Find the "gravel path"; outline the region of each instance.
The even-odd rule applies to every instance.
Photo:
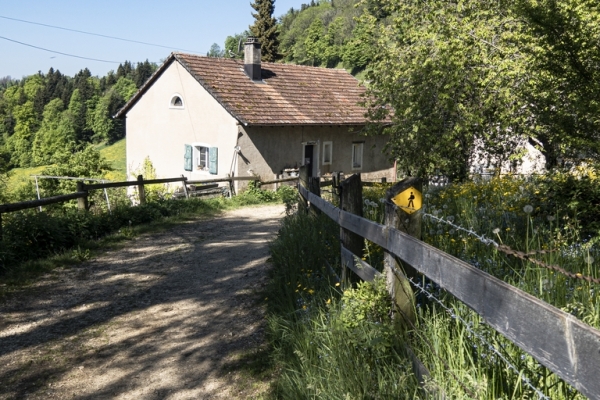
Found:
[[[54,271],[0,305],[0,399],[24,398],[31,399],[213,399],[252,398],[267,389],[268,383],[249,379],[240,364],[257,357],[263,344],[264,310],[258,297],[266,278],[268,244],[275,236],[285,209],[280,205],[238,209],[214,219],[184,223],[167,231],[139,236],[121,250],[108,252],[77,267]]]

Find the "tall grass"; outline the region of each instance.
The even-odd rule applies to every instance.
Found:
[[[487,325],[479,316],[455,298],[426,279],[419,283],[428,294],[417,288],[416,323],[406,331],[395,329],[393,322],[360,311],[346,312],[358,297],[367,310],[385,302],[375,300],[377,291],[365,285],[340,293],[328,274],[324,261],[336,263],[337,226],[326,230],[320,218],[298,215],[288,219],[272,249],[274,266],[271,292],[269,296],[271,337],[280,371],[274,398],[400,398],[429,397],[495,399],[527,399],[541,396],[553,399],[581,399],[582,395]],[[537,255],[544,263],[557,264],[572,272],[597,277],[595,238],[582,235],[582,223],[574,209],[549,208],[546,194],[560,191],[552,182],[497,178],[487,182],[471,182],[425,193],[425,212],[451,222],[455,226],[429,218],[423,220],[423,239],[432,244],[574,315],[594,327],[598,327],[598,292],[594,285],[518,259],[509,257],[458,228],[462,227],[520,251],[546,250]],[[378,222],[383,222],[385,185],[364,191],[364,215]],[[405,345],[409,345],[431,373],[420,390],[405,355]],[[383,250],[366,240],[362,258],[378,269],[382,270]],[[401,388],[392,385],[402,381]]]
[[[354,289],[349,288],[342,294],[339,280],[339,228],[326,217],[295,214],[285,218],[277,238],[271,246],[273,266],[269,285],[267,289],[269,336],[278,373],[272,394],[273,399],[414,399],[419,387],[404,353],[404,341],[398,336],[389,316],[389,304],[383,282],[373,284],[365,283]]]

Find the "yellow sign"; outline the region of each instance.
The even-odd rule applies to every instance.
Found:
[[[391,199],[396,205],[409,214],[411,214],[419,210],[422,206],[422,193],[413,187],[408,188]]]

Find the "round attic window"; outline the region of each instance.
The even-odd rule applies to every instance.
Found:
[[[173,108],[183,108],[184,106],[183,101],[180,95],[174,95],[171,99],[170,103],[170,107]]]

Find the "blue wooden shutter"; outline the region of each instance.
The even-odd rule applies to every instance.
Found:
[[[184,170],[188,171],[192,171],[193,167],[192,166],[192,153],[193,155],[192,147],[191,145],[185,144],[184,163]]]
[[[216,175],[218,172],[218,148],[216,147],[211,147],[209,150],[209,170],[210,174]]]

